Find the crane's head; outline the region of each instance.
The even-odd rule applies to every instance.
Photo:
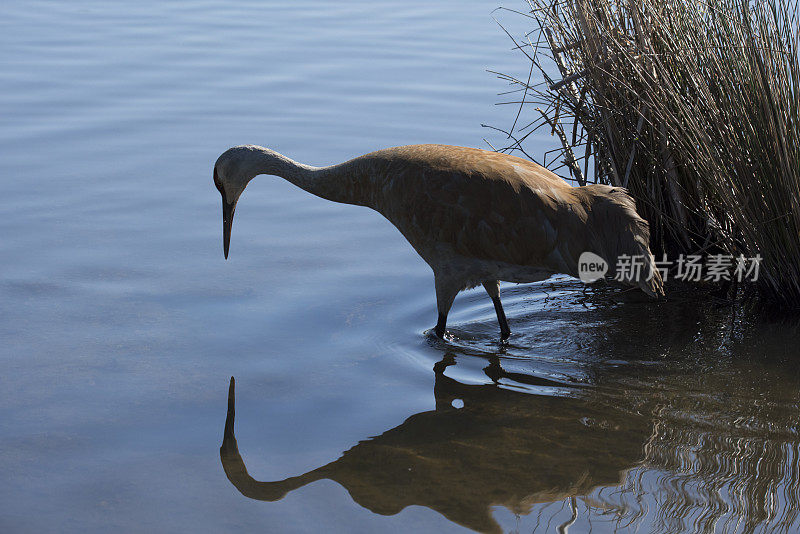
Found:
[[[252,168],[253,152],[253,146],[238,146],[227,150],[219,157],[215,164],[213,174],[214,183],[222,198],[223,224],[223,241],[224,253],[226,260],[228,256],[233,218],[237,202],[250,180],[257,174]]]

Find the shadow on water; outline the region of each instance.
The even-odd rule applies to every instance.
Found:
[[[249,475],[239,453],[234,433],[234,380],[230,384],[228,415],[220,454],[226,475],[242,494],[253,499],[272,501],[280,499],[288,492],[320,479],[330,479],[344,486],[356,502],[375,513],[392,516],[410,505],[421,505],[435,510],[456,523],[483,532],[501,531],[489,512],[492,505],[502,505],[519,514],[528,513],[533,504],[585,493],[598,484],[608,485],[621,483],[620,472],[637,462],[642,443],[649,433],[644,419],[617,413],[610,407],[590,409],[583,401],[569,398],[523,395],[490,385],[464,385],[437,371],[434,392],[437,409],[412,415],[400,425],[374,438],[360,442],[335,461],[307,473],[278,482],[258,482]],[[456,409],[451,403],[458,398],[464,406]],[[589,417],[597,424],[585,424]],[[600,455],[603,462],[594,461]]]
[[[535,530],[546,525],[603,531],[634,529],[649,532],[796,532],[800,526],[800,429],[798,397],[800,382],[796,354],[800,339],[797,324],[779,324],[745,316],[716,300],[611,303],[601,294],[588,305],[555,298],[550,304],[537,303],[526,319],[532,326],[507,347],[491,350],[491,343],[458,331],[435,367],[435,409],[410,416],[399,426],[357,444],[333,462],[303,474],[276,482],[258,482],[247,473],[234,436],[234,382],[232,378],[221,458],[227,478],[244,496],[272,502],[316,480],[329,479],[341,484],[358,504],[378,514],[393,515],[410,505],[426,506],[456,523],[480,532],[500,532],[499,506],[516,515],[516,529]],[[453,372],[481,361],[481,371],[463,382],[450,377]],[[560,362],[559,373],[540,373],[548,360]],[[535,356],[525,359],[525,345],[535,348]]]

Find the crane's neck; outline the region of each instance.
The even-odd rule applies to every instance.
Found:
[[[364,181],[360,175],[358,167],[347,163],[326,167],[315,167],[299,163],[277,152],[260,147],[253,150],[252,156],[246,164],[250,167],[242,170],[251,176],[263,174],[279,176],[308,192],[322,198],[337,202],[364,205],[365,201],[361,185]]]

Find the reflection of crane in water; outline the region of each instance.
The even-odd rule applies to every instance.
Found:
[[[503,340],[511,334],[499,297],[499,281],[532,282],[543,280],[559,272],[577,277],[579,256],[584,252],[596,253],[609,262],[613,273],[618,259],[624,255],[642,258],[644,264],[639,272],[620,273],[620,279],[637,286],[653,297],[663,294],[662,283],[649,248],[648,224],[636,213],[634,202],[624,189],[600,185],[575,187],[539,165],[517,157],[477,149],[440,145],[412,145],[377,151],[334,166],[318,168],[303,165],[261,146],[234,146],[220,156],[214,167],[214,182],[222,196],[224,253],[228,256],[232,220],[237,202],[250,180],[261,173],[280,176],[314,195],[333,201],[370,207],[390,220],[434,271],[438,313],[436,334],[443,338],[448,313],[458,292],[482,284],[494,302]]]
[[[453,522],[481,532],[500,532],[499,526],[491,516],[491,507],[501,505],[518,514],[527,514],[535,503],[550,502],[588,493],[596,485],[619,485],[624,471],[639,461],[642,444],[649,435],[648,420],[607,406],[593,406],[584,400],[566,397],[539,396],[511,391],[492,385],[464,385],[444,375],[447,361],[437,364],[435,388],[436,409],[411,416],[399,426],[354,446],[335,461],[306,473],[275,482],[258,482],[250,476],[239,453],[234,431],[235,408],[234,382],[231,378],[224,438],[220,452],[223,467],[229,480],[244,495],[257,500],[277,501],[290,492],[318,480],[329,479],[341,484],[358,504],[378,514],[395,515],[409,505],[421,505],[437,511]],[[530,384],[564,387],[561,383],[527,377]],[[506,377],[498,364],[486,372],[497,379]],[[463,408],[453,408],[455,398],[463,401]],[[605,424],[586,424],[587,419],[609,422]]]
[[[791,534],[800,532],[800,364],[796,356],[800,338],[800,324],[796,317],[779,322],[757,320],[737,307],[719,306],[717,299],[664,302],[662,314],[641,314],[634,306],[598,306],[597,321],[586,321],[583,310],[563,306],[539,325],[543,337],[580,339],[580,347],[543,344],[535,348],[569,360],[571,371],[548,373],[553,376],[581,376],[579,386],[568,389],[524,372],[531,363],[514,354],[490,356],[486,374],[501,386],[460,384],[443,374],[455,361],[452,353],[434,366],[436,409],[411,416],[397,427],[349,449],[337,460],[303,475],[278,482],[258,482],[249,477],[237,449],[233,429],[233,390],[221,455],[228,478],[245,495],[272,501],[307,483],[327,477],[351,491],[357,503],[376,512],[395,513],[410,504],[422,504],[463,525],[486,531],[498,530],[488,509],[495,503],[523,513],[533,502],[542,501],[521,522],[520,532],[540,532],[540,519],[564,521],[569,503],[561,509],[544,501],[578,495],[583,505],[575,526],[606,523],[600,532],[760,532]],[[481,353],[462,353],[466,370],[480,360]],[[559,398],[517,392],[527,384],[534,391],[564,395]],[[633,465],[620,486],[615,488],[619,471]],[[404,460],[413,472],[394,472]],[[463,409],[452,408],[454,398],[464,401]],[[585,368],[589,375],[577,371],[582,362],[593,362]],[[501,364],[521,370],[510,374]],[[586,494],[592,483],[600,487]]]

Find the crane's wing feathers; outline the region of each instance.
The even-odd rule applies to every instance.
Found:
[[[553,261],[553,268],[562,268],[561,255],[573,256],[573,249],[583,248],[585,239],[581,234],[581,219],[585,220],[586,215],[575,201],[572,187],[553,173],[524,159],[477,149],[436,145],[413,145],[371,153],[365,157],[382,162],[370,166],[383,170],[378,177],[383,191],[380,209],[412,243],[434,240],[452,246],[455,251],[466,256],[497,260],[519,265],[546,265]]]

